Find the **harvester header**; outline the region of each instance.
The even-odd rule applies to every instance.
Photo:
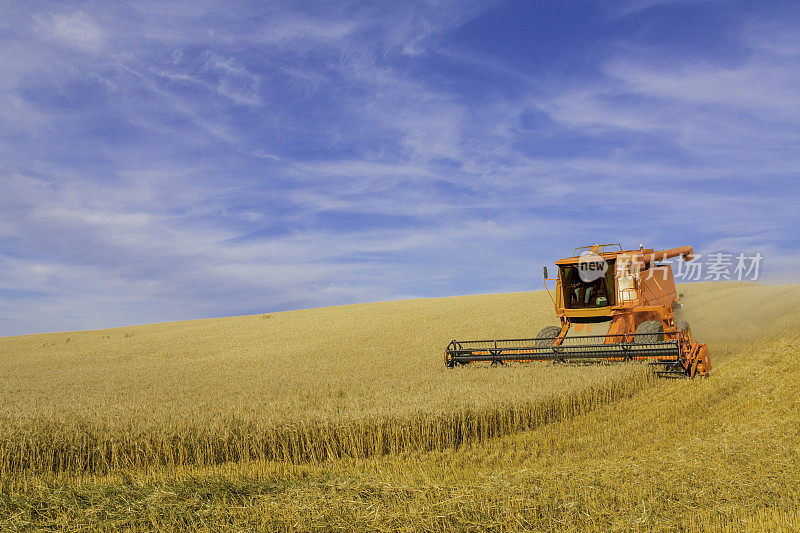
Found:
[[[545,286],[552,300],[561,325],[544,327],[535,338],[464,341],[452,340],[445,352],[445,363],[448,367],[480,361],[491,361],[494,365],[509,361],[610,362],[643,360],[659,366],[659,373],[668,376],[707,376],[711,366],[707,346],[692,339],[688,322],[680,319],[681,308],[670,264],[660,263],[678,257],[690,261],[693,257],[693,247],[686,246],[658,251],[642,247],[632,250],[623,250],[620,244],[597,244],[575,249],[574,255],[555,262],[558,272],[557,278],[549,278],[545,267]],[[554,291],[546,285],[555,282]]]

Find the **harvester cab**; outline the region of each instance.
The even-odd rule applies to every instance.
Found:
[[[556,261],[557,277],[551,280],[545,267],[545,286],[552,300],[561,325],[544,327],[535,338],[462,341],[452,340],[445,352],[445,363],[447,367],[486,360],[498,365],[509,361],[598,362],[645,361],[658,366],[660,375],[675,377],[707,376],[711,368],[707,346],[692,339],[688,323],[675,316],[680,307],[671,266],[660,263],[672,258],[693,259],[691,246],[658,251],[640,246],[635,250],[623,250],[620,244],[606,244],[576,248],[573,256]]]

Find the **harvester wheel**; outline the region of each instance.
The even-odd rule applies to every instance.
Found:
[[[547,326],[539,331],[536,339],[534,344],[535,348],[547,348],[553,345],[553,338],[558,337],[561,331],[561,327],[557,326]]]
[[[453,368],[456,366],[456,362],[453,360],[452,355],[448,352],[451,348],[455,349],[456,346],[454,341],[450,343],[450,344],[444,354],[444,360],[446,368]]]
[[[678,330],[686,332],[687,334],[691,334],[691,330],[688,321],[682,320],[677,322],[677,328]]]
[[[637,326],[635,333],[634,343],[645,343],[660,342],[664,340],[663,325],[660,321],[644,321]]]

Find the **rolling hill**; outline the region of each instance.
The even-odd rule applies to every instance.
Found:
[[[452,337],[530,336],[555,321],[547,294],[536,292],[401,301],[91,331],[0,338],[0,493],[0,523],[6,526],[172,528],[307,529],[339,526],[373,529],[672,529],[797,527],[800,471],[800,404],[794,387],[800,377],[800,286],[769,286],[741,283],[700,283],[680,286],[695,338],[710,345],[714,367],[709,380],[653,380],[640,365],[590,366],[522,365],[444,369],[441,352]]]

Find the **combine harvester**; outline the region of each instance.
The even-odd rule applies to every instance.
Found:
[[[692,339],[688,322],[676,320],[675,312],[681,308],[670,265],[656,262],[678,257],[688,261],[694,258],[692,247],[686,246],[657,252],[651,249],[625,250],[618,243],[575,248],[574,256],[556,261],[558,272],[557,279],[548,279],[547,268],[543,268],[546,287],[562,325],[544,327],[536,338],[471,341],[451,341],[445,352],[446,367],[481,361],[499,364],[510,361],[599,362],[647,361],[660,367],[658,374],[668,377],[684,377],[707,376],[711,368],[707,346]],[[555,299],[546,285],[555,280]]]

